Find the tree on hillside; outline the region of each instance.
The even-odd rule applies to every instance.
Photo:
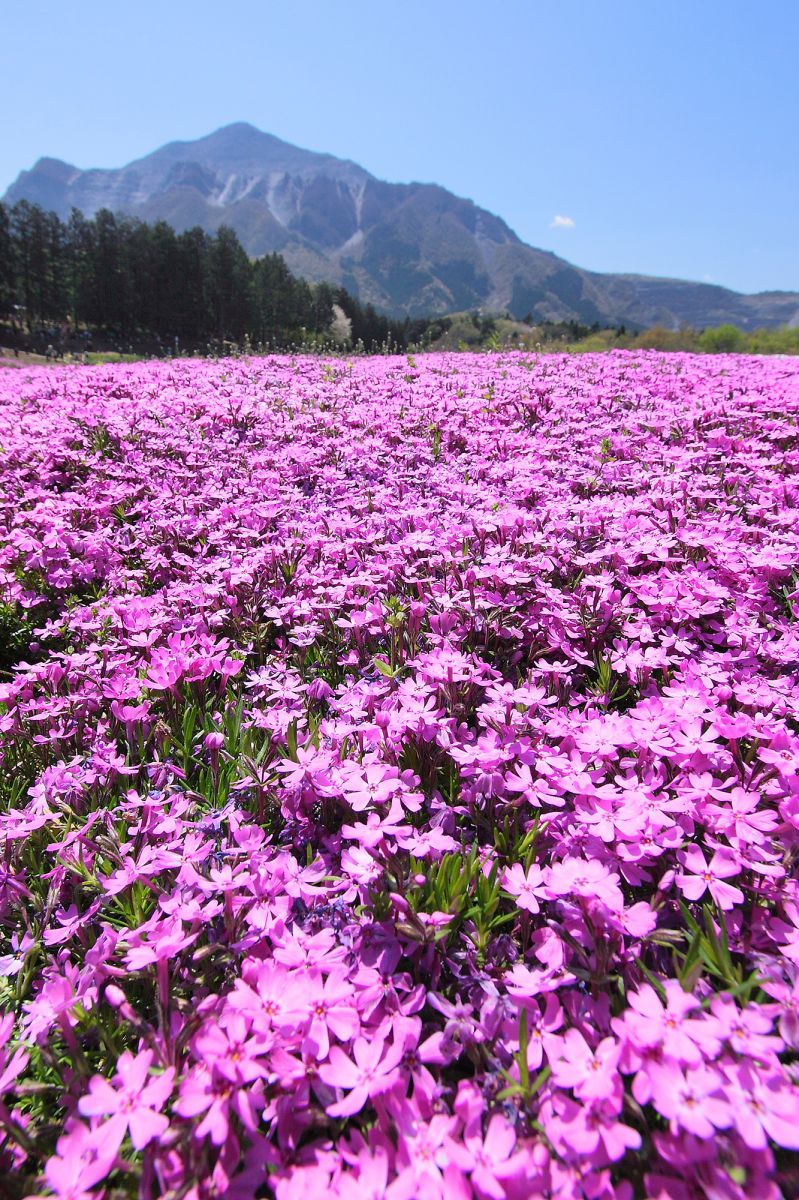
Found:
[[[173,338],[179,333],[179,321],[178,312],[180,280],[179,275],[180,257],[176,233],[165,221],[157,221],[149,231],[149,277],[147,289],[147,308],[152,325]]]
[[[12,316],[15,299],[15,280],[16,276],[15,263],[14,244],[11,233],[11,223],[8,208],[0,203],[0,317],[8,318]]]
[[[16,249],[16,258],[18,289],[18,298],[25,315],[25,320],[30,331],[37,316],[37,290],[35,276],[35,261],[36,255],[34,250],[35,230],[34,206],[26,201],[20,201],[11,209],[11,229]]]
[[[745,336],[738,328],[730,324],[723,324],[714,328],[707,329],[700,335],[699,342],[700,349],[711,352],[731,352],[743,349],[746,341]]]
[[[212,318],[210,297],[212,285],[210,269],[209,236],[199,227],[195,227],[180,235],[177,240],[178,265],[177,276],[179,285],[176,300],[177,332],[182,339],[200,341],[210,336]]]
[[[66,245],[65,266],[67,309],[75,327],[81,322],[89,321],[92,310],[94,287],[94,223],[87,220],[79,210],[73,208],[66,226]]]
[[[298,330],[302,323],[297,303],[295,280],[281,256],[272,253],[257,260],[253,268],[254,305],[256,317],[257,341],[266,344],[278,340],[285,329]]]
[[[328,330],[332,323],[334,316],[335,291],[330,284],[322,282],[316,285],[313,290],[309,325],[313,332],[322,333]]]
[[[94,218],[93,261],[93,284],[90,314],[86,317],[91,324],[117,330],[124,326],[124,297],[122,267],[120,251],[120,231],[115,217],[108,209],[101,209]]]
[[[221,225],[210,245],[210,273],[212,285],[212,308],[215,335],[221,339],[242,340],[250,327],[252,310],[250,262],[235,233],[229,226]]]

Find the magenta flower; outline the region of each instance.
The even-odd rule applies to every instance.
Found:
[[[256,1131],[258,1111],[264,1106],[257,1084],[249,1088],[235,1085],[221,1073],[215,1072],[202,1063],[193,1068],[181,1083],[179,1096],[173,1107],[176,1114],[187,1119],[202,1117],[194,1129],[194,1136],[200,1140],[208,1137],[214,1146],[224,1145],[230,1137],[232,1117],[237,1117],[245,1128],[252,1132]]]
[[[717,1129],[726,1129],[733,1123],[733,1116],[722,1087],[723,1081],[716,1070],[703,1066],[689,1069],[684,1073],[677,1068],[665,1065],[658,1067],[653,1065],[650,1069],[653,1086],[652,1102],[660,1114],[670,1120],[675,1129],[681,1129],[702,1139],[715,1138]]]
[[[357,1173],[342,1174],[338,1182],[338,1194],[341,1200],[391,1200],[392,1193],[397,1194],[396,1187],[389,1191],[389,1177],[390,1165],[388,1153],[385,1148],[379,1146],[373,1154],[363,1150],[356,1159]]]
[[[377,805],[390,803],[393,797],[402,787],[402,783],[391,768],[378,764],[368,764],[361,770],[348,774],[342,785],[342,795],[353,811],[360,812]]]
[[[13,1033],[14,1025],[14,1015],[9,1012],[0,1018],[0,1099],[9,1089],[22,1072],[29,1060],[29,1054],[20,1047],[9,1056],[5,1049]]]
[[[129,949],[126,956],[126,965],[132,970],[139,970],[149,965],[165,963],[196,940],[199,933],[188,933],[184,931],[183,924],[179,917],[165,920],[151,922],[146,940],[139,934],[136,939],[136,944]]]
[[[504,1181],[520,1173],[522,1169],[523,1158],[512,1155],[517,1141],[514,1129],[502,1115],[496,1114],[490,1119],[484,1138],[474,1124],[465,1130],[462,1143],[452,1138],[447,1147],[453,1161],[465,1172],[469,1174],[471,1184],[478,1197],[487,1200],[504,1200],[506,1193]]]
[[[624,906],[617,875],[610,872],[603,863],[594,859],[585,860],[573,857],[569,857],[547,869],[546,886],[549,896],[568,898],[579,897],[591,901],[599,901],[613,910],[619,910]]]
[[[799,1150],[799,1093],[778,1070],[761,1070],[749,1063],[743,1062],[725,1067],[726,1082],[724,1091],[735,1126],[745,1143],[753,1150],[763,1150],[769,1138],[779,1146],[792,1150]]]
[[[562,1037],[552,1034],[545,1042],[546,1053],[552,1070],[553,1081],[560,1086],[573,1089],[576,1096],[584,1101],[610,1099],[619,1087],[617,1069],[622,1047],[612,1038],[604,1038],[593,1051],[580,1032],[572,1028]]]
[[[517,863],[502,873],[502,885],[504,889],[517,898],[518,907],[534,914],[540,911],[539,899],[545,895],[545,889],[543,885],[543,874],[540,867],[533,863],[526,873],[522,865]]]
[[[195,1039],[195,1050],[199,1058],[209,1065],[225,1079],[238,1086],[243,1086],[268,1075],[264,1056],[272,1046],[272,1039],[259,1034],[250,1035],[250,1025],[242,1015],[234,1012],[225,1014],[224,1023],[216,1022],[208,1023]]]
[[[603,1164],[622,1160],[628,1150],[640,1148],[641,1143],[640,1133],[618,1120],[618,1104],[595,1102],[588,1105],[580,1104],[562,1093],[543,1105],[542,1115],[548,1135],[563,1157]]]
[[[782,1047],[782,1039],[771,1034],[774,1021],[764,1005],[761,1009],[754,1004],[740,1009],[733,1000],[723,996],[715,996],[711,1003],[711,1011],[719,1026],[721,1034],[733,1050],[739,1055],[764,1060],[777,1055]]]
[[[663,985],[666,995],[665,1006],[651,985],[644,984],[635,992],[629,993],[629,1006],[623,1021],[613,1022],[619,1032],[623,1030],[638,1048],[661,1048],[666,1056],[686,1066],[699,1066],[703,1059],[714,1060],[721,1048],[722,1029],[717,1018],[701,1013],[694,997],[683,989],[677,980],[666,980]]]
[[[420,1093],[425,1097],[427,1102],[432,1106],[441,1088],[433,1071],[452,1060],[454,1050],[443,1032],[437,1031],[421,1040],[422,1022],[416,1017],[397,1017],[393,1024],[393,1039],[403,1046],[402,1069],[408,1072],[413,1082],[413,1095],[416,1100]]]
[[[360,1111],[369,1100],[388,1091],[400,1078],[399,1067],[402,1057],[402,1046],[394,1042],[386,1046],[385,1037],[376,1036],[370,1039],[358,1036],[353,1043],[351,1060],[337,1045],[331,1049],[329,1062],[320,1066],[319,1075],[323,1082],[334,1088],[340,1088],[350,1093],[345,1098],[328,1106],[327,1111],[333,1117],[343,1117],[350,1116]]]
[[[717,850],[708,864],[700,848],[695,846],[681,856],[687,873],[677,874],[676,881],[686,899],[693,901],[700,900],[707,890],[722,910],[729,911],[742,902],[744,898],[741,890],[725,882],[726,879],[739,873],[739,865],[729,852]]]
[[[171,1093],[175,1072],[171,1067],[156,1076],[149,1075],[154,1053],[147,1049],[134,1056],[126,1051],[119,1057],[114,1086],[102,1077],[96,1075],[90,1080],[89,1093],[79,1100],[79,1110],[84,1116],[110,1118],[102,1126],[111,1141],[128,1130],[135,1149],[141,1150],[151,1141],[162,1136],[170,1125],[162,1110]]]
[[[47,1185],[59,1200],[96,1200],[96,1193],[93,1189],[109,1174],[116,1160],[121,1137],[105,1125],[93,1130],[78,1122],[73,1122],[68,1131],[57,1142],[55,1155],[49,1158],[45,1166],[44,1174]]]
[[[306,1030],[303,1047],[321,1061],[328,1057],[330,1046],[330,1034],[339,1041],[347,1042],[356,1037],[360,1029],[360,1018],[354,1005],[355,993],[342,970],[333,970],[325,979],[318,970],[301,979],[295,978],[295,987],[292,992],[294,1007],[286,1012],[284,1020]]]

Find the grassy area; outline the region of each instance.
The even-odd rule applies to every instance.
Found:
[[[69,365],[74,364],[97,365],[115,363],[145,361],[153,355],[113,352],[89,352],[81,354],[66,354],[60,359],[48,359],[46,355],[27,351],[20,351],[15,355],[13,348],[0,346],[0,366],[12,367],[17,366],[47,365],[52,362]]]
[[[760,329],[748,332],[728,324],[700,331],[689,328],[672,330],[657,326],[643,331],[628,331],[623,328],[589,329],[574,322],[532,324],[503,315],[462,312],[441,319],[440,325],[445,327],[438,337],[411,346],[411,350],[467,351],[519,349],[529,353],[594,353],[617,349],[652,349],[665,352],[732,353],[799,355],[799,328]],[[94,365],[140,362],[163,356],[152,352],[128,353],[105,350],[65,355],[59,363]],[[358,349],[342,348],[321,337],[311,336],[286,348],[293,352],[353,355]],[[13,349],[0,346],[0,367],[47,365],[46,355],[20,351],[16,356]],[[264,351],[226,342],[222,347],[209,348],[195,353],[214,358],[220,354],[234,356]],[[395,352],[397,348],[387,343],[382,351]]]
[[[113,352],[90,352],[71,360],[81,362],[82,361],[90,365],[98,365],[110,363],[131,362],[143,361],[152,356]]]
[[[759,354],[799,355],[799,328],[760,329],[748,332],[731,325],[725,325],[701,331],[689,328],[672,330],[657,326],[643,331],[628,331],[623,328],[589,329],[573,322],[532,324],[512,319],[508,316],[466,312],[451,315],[447,331],[432,343],[431,348],[443,350],[466,350],[519,348],[527,351],[550,352],[598,352],[614,349],[653,349],[665,351],[712,353],[735,352]]]

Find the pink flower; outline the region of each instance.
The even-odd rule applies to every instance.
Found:
[[[782,1148],[799,1151],[799,1093],[778,1070],[764,1070],[749,1063],[743,1062],[724,1068],[727,1079],[724,1089],[735,1126],[745,1143],[753,1150],[765,1149],[768,1137]]]
[[[722,1088],[723,1081],[716,1070],[705,1067],[690,1068],[684,1073],[676,1067],[653,1065],[650,1069],[653,1086],[652,1102],[660,1114],[669,1119],[675,1129],[682,1129],[702,1139],[714,1138],[717,1129],[727,1129],[734,1119]]]
[[[612,1038],[604,1038],[595,1050],[591,1049],[582,1034],[573,1028],[567,1031],[563,1038],[553,1034],[546,1040],[545,1046],[552,1073],[553,1082],[562,1087],[572,1088],[576,1096],[583,1100],[609,1099],[620,1088],[617,1067],[622,1047]]]
[[[116,1136],[121,1131],[129,1130],[132,1143],[136,1149],[142,1149],[152,1140],[161,1136],[169,1126],[169,1120],[161,1111],[171,1092],[174,1078],[174,1068],[169,1068],[157,1076],[150,1077],[149,1073],[154,1053],[147,1049],[134,1056],[126,1051],[119,1057],[115,1079],[120,1086],[115,1087],[101,1076],[94,1076],[89,1083],[89,1093],[80,1099],[78,1107],[83,1115],[91,1117],[109,1116],[110,1120],[103,1125],[109,1137]]]
[[[0,372],[0,635],[6,634],[0,698],[0,760],[8,785],[0,813],[0,1051],[0,1194],[27,1178],[55,1200],[109,1200],[112,1191],[195,1200],[248,1200],[265,1190],[282,1200],[633,1200],[769,1200],[792,1187],[790,1153],[799,1151],[796,1052],[799,1048],[799,740],[795,725],[799,647],[799,360],[618,351],[586,357],[503,354],[335,359],[299,355]],[[733,973],[680,920],[687,904],[728,943]],[[107,1031],[129,1050],[116,1062]]]
[[[618,1106],[614,1103],[595,1102],[584,1106],[561,1092],[544,1104],[540,1116],[549,1138],[564,1157],[601,1163],[620,1161],[628,1150],[641,1147],[640,1133],[618,1120]]]
[[[44,1169],[44,1176],[48,1186],[59,1200],[96,1200],[96,1194],[92,1189],[108,1175],[114,1165],[123,1133],[118,1137],[106,1125],[92,1130],[81,1123],[73,1122],[71,1127],[56,1143],[56,1154],[49,1158]]]
[[[620,911],[623,907],[623,898],[618,882],[618,876],[610,872],[603,863],[595,859],[584,859],[569,857],[548,868],[546,886],[549,895],[556,898],[572,899],[579,897],[591,901],[599,901],[614,911]]]
[[[354,990],[341,969],[335,969],[326,978],[316,969],[300,979],[295,975],[292,996],[293,1006],[284,1015],[284,1021],[306,1028],[303,1047],[321,1061],[327,1058],[330,1047],[330,1034],[340,1041],[347,1042],[356,1036],[360,1029],[360,1018],[354,1006]]]
[[[440,1085],[436,1077],[429,1068],[443,1065],[451,1061],[457,1051],[448,1041],[443,1031],[438,1030],[420,1042],[422,1023],[418,1017],[398,1017],[393,1022],[393,1037],[403,1048],[402,1069],[410,1073],[414,1089],[413,1095],[416,1099],[418,1093],[422,1093],[431,1105],[439,1093]]]
[[[469,1196],[469,1190],[460,1167],[450,1156],[451,1139],[458,1121],[443,1113],[438,1113],[426,1120],[411,1103],[406,1102],[396,1108],[395,1119],[398,1138],[397,1166],[398,1170],[397,1185],[408,1189],[406,1193],[408,1200],[418,1197],[427,1200],[460,1200]]]
[[[753,1004],[739,1009],[735,1002],[725,996],[715,996],[711,1003],[711,1011],[719,1026],[722,1036],[736,1053],[756,1059],[767,1060],[774,1057],[782,1047],[781,1039],[771,1034],[774,1019],[763,1007]]]
[[[374,806],[390,802],[394,794],[402,788],[402,783],[396,776],[396,769],[377,764],[369,764],[360,770],[349,773],[342,786],[342,794],[352,810],[358,812]]]
[[[391,1192],[389,1182],[389,1157],[385,1148],[378,1146],[372,1154],[365,1149],[357,1156],[357,1174],[351,1173],[342,1174],[338,1182],[338,1194],[341,1200],[390,1200]]]
[[[638,1048],[661,1047],[665,1055],[687,1066],[698,1066],[703,1060],[715,1058],[721,1048],[721,1029],[717,1019],[702,1013],[694,997],[683,989],[677,980],[667,980],[662,984],[666,994],[665,1007],[652,985],[644,984],[635,992],[628,993],[629,1008],[622,1019],[614,1020],[614,1027],[619,1033],[623,1031]]]
[[[799,766],[799,738],[790,737],[781,731],[772,740],[771,744],[766,748],[761,748],[758,753],[760,760],[770,765],[782,776],[786,778],[795,779]]]
[[[521,863],[517,863],[504,871],[501,880],[503,888],[512,895],[516,896],[518,907],[534,914],[540,911],[539,899],[545,895],[545,889],[543,885],[543,874],[540,867],[536,864],[532,864],[526,874]]]
[[[5,1048],[12,1035],[14,1027],[14,1015],[9,1012],[0,1018],[0,1101],[24,1069],[29,1060],[29,1055],[21,1049],[17,1049],[9,1058],[6,1052]]]
[[[544,1046],[550,1036],[563,1025],[562,1009],[556,996],[550,993],[545,999],[543,1009],[533,997],[534,988],[530,980],[531,972],[517,964],[510,973],[507,986],[509,994],[526,1013],[527,1029],[527,1062],[531,1069],[538,1070],[543,1063]]]
[[[677,883],[686,898],[691,901],[699,900],[707,889],[722,910],[728,911],[743,902],[744,896],[740,889],[724,882],[724,880],[739,873],[739,866],[729,852],[724,850],[717,850],[708,865],[700,847],[694,846],[681,856],[683,864],[690,874],[678,874],[676,878]]]
[[[195,1138],[202,1139],[208,1137],[215,1146],[223,1145],[229,1137],[231,1119],[234,1114],[238,1116],[245,1128],[254,1132],[256,1127],[258,1109],[263,1107],[263,1101],[257,1092],[258,1082],[249,1088],[236,1085],[201,1062],[181,1082],[179,1098],[172,1107],[179,1116],[190,1119],[205,1114],[194,1130]]]
[[[209,1022],[195,1038],[194,1049],[199,1057],[227,1080],[240,1087],[267,1076],[264,1056],[272,1045],[272,1039],[258,1033],[251,1035],[249,1022],[240,1013],[227,1011],[221,1020]]]
[[[360,1111],[373,1096],[381,1095],[392,1087],[400,1078],[399,1066],[403,1052],[402,1046],[395,1042],[386,1047],[385,1037],[376,1036],[372,1038],[360,1037],[353,1042],[353,1059],[349,1058],[339,1047],[333,1047],[330,1052],[330,1061],[319,1068],[319,1077],[328,1085],[348,1091],[347,1097],[327,1107],[328,1114],[336,1117],[350,1116]]]
[[[472,1186],[479,1197],[489,1200],[504,1200],[506,1192],[502,1181],[520,1172],[522,1168],[521,1157],[512,1157],[516,1141],[516,1133],[505,1117],[498,1113],[491,1117],[484,1137],[480,1133],[479,1123],[474,1123],[465,1130],[462,1143],[456,1138],[449,1139],[448,1148],[451,1158],[462,1170],[469,1173]]]

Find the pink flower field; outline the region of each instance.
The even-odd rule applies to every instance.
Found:
[[[768,1200],[799,1195],[799,367],[795,360],[618,353],[596,356],[448,355],[325,361],[309,357],[7,370],[0,376],[0,1191],[4,1199],[477,1200]]]

